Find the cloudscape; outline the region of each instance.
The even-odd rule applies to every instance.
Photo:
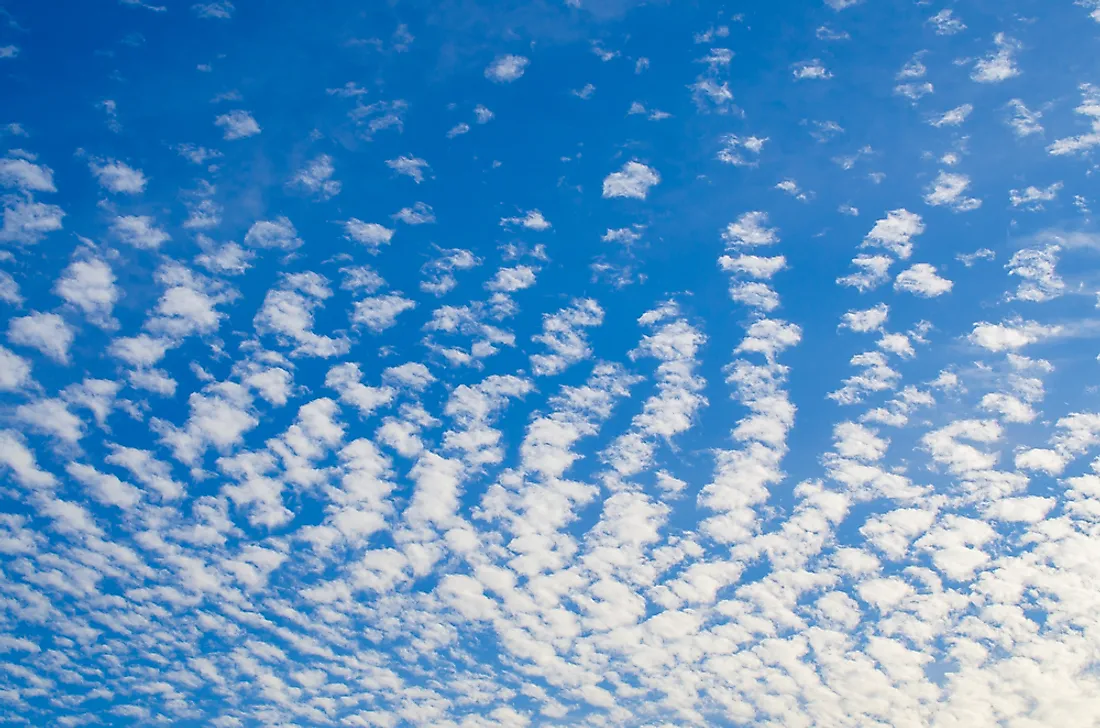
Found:
[[[0,726],[240,728],[842,727],[1071,728],[1100,725],[1100,440],[1100,0],[741,0],[735,3],[620,0],[103,0],[63,3],[11,0],[0,10]]]

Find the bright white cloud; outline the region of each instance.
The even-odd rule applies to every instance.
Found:
[[[496,83],[512,83],[523,76],[530,61],[527,57],[516,55],[508,54],[497,57],[484,71],[485,77]]]
[[[230,141],[246,138],[260,134],[262,130],[260,126],[248,111],[240,110],[235,110],[219,116],[215,120],[214,124],[223,130],[223,138]]]
[[[603,198],[621,198],[646,199],[650,189],[661,181],[660,175],[652,168],[639,162],[633,161],[625,163],[621,171],[609,174],[603,181]]]

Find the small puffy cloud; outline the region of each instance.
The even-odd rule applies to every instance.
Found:
[[[1007,265],[1010,274],[1019,277],[1021,281],[1012,299],[1040,303],[1060,297],[1066,289],[1066,284],[1056,272],[1057,256],[1061,249],[1058,245],[1052,245],[1042,248],[1021,249],[1014,254]]]
[[[902,208],[887,212],[887,217],[877,220],[871,231],[866,236],[860,247],[877,247],[886,249],[902,259],[906,259],[910,257],[913,248],[912,239],[924,232],[925,227],[920,215]]]
[[[825,4],[836,11],[841,11],[858,4],[863,0],[825,0]]]
[[[521,265],[513,267],[500,269],[494,279],[485,285],[488,289],[495,292],[509,293],[528,288],[534,284],[536,279],[536,270],[530,266]]]
[[[497,57],[484,71],[485,77],[496,83],[511,83],[522,77],[529,63],[529,59],[523,56],[509,54]]]
[[[108,351],[111,355],[136,368],[147,368],[156,365],[165,355],[172,344],[169,340],[143,333],[135,336],[116,338],[111,344]]]
[[[887,280],[889,268],[895,260],[887,255],[859,255],[851,261],[857,270],[849,275],[836,279],[838,284],[855,288],[861,292],[875,288]]]
[[[244,110],[235,110],[219,116],[215,120],[215,125],[222,128],[224,140],[236,140],[260,134],[262,129],[249,112]]]
[[[11,154],[0,159],[0,185],[21,190],[25,192],[56,192],[52,170],[47,166],[39,165],[24,157]]]
[[[595,85],[589,83],[580,89],[575,89],[571,91],[571,94],[583,100],[586,100],[592,97],[596,89]]]
[[[861,333],[880,330],[888,318],[889,310],[888,306],[881,303],[870,309],[849,311],[844,314],[839,328],[846,328],[852,331]]]
[[[75,444],[84,437],[85,431],[83,420],[71,412],[64,401],[54,398],[47,398],[20,405],[15,412],[16,418],[26,427],[33,431],[67,444]]]
[[[0,59],[12,59],[17,57],[20,51],[19,47],[12,45],[8,45],[4,46],[0,46]]]
[[[92,323],[103,328],[112,328],[117,324],[112,317],[113,308],[121,294],[115,283],[115,277],[110,266],[103,260],[95,258],[84,260],[75,260],[65,271],[55,285],[54,292],[83,313]]]
[[[0,391],[18,391],[32,384],[33,380],[31,376],[31,366],[28,361],[5,347],[0,346]]]
[[[286,276],[280,286],[268,291],[262,307],[253,319],[257,332],[274,335],[282,341],[295,343],[295,348],[291,351],[292,356],[308,356],[326,358],[345,354],[351,346],[345,337],[332,337],[316,333],[312,330],[314,321],[313,311],[321,306],[332,294],[325,278],[314,272],[306,272]]]
[[[394,325],[398,316],[403,312],[417,307],[415,302],[398,294],[389,294],[364,299],[355,303],[351,319],[353,323],[363,325],[376,334]]]
[[[381,246],[389,244],[395,231],[377,223],[367,223],[355,218],[350,218],[344,225],[347,237],[366,246],[372,253],[376,253]]]
[[[221,152],[193,144],[181,144],[175,147],[175,149],[179,155],[193,164],[200,165],[204,164],[210,160],[219,158],[223,156]]]
[[[751,211],[742,214],[735,222],[728,224],[721,236],[729,248],[750,247],[776,244],[779,240],[777,229],[768,227],[769,221],[767,213],[762,211]]]
[[[418,184],[424,180],[424,170],[430,168],[427,162],[423,159],[410,156],[402,156],[395,159],[386,161],[386,165],[397,173],[410,177]]]
[[[967,175],[940,171],[937,177],[926,191],[923,201],[932,206],[947,206],[959,212],[974,210],[981,206],[981,200],[965,196],[966,191],[970,186],[970,179]]]
[[[255,253],[242,247],[236,243],[231,242],[217,247],[208,243],[204,247],[205,252],[195,257],[195,263],[213,273],[227,275],[241,275],[251,267],[251,260],[255,257]]]
[[[4,271],[0,271],[0,300],[13,306],[23,306],[23,297],[19,292],[19,284],[15,283],[15,279],[11,277],[11,274]]]
[[[895,94],[906,97],[914,102],[925,96],[934,92],[934,88],[933,84],[927,81],[913,82],[898,84],[894,89]]]
[[[1100,88],[1089,84],[1084,84],[1080,87],[1083,97],[1083,102],[1075,110],[1077,114],[1085,116],[1091,120],[1091,131],[1081,135],[1059,139],[1048,147],[1048,153],[1055,156],[1069,155],[1085,152],[1100,144]]]
[[[624,165],[621,171],[612,173],[604,180],[602,194],[603,198],[623,198],[646,199],[649,190],[661,181],[660,176],[656,170],[636,161],[630,161]]]
[[[1013,351],[1047,338],[1059,335],[1062,331],[1062,327],[1044,325],[1034,321],[1016,319],[999,324],[984,322],[976,323],[968,338],[973,343],[992,352]]]
[[[538,231],[544,231],[551,228],[550,222],[545,219],[538,209],[529,211],[522,216],[502,218],[500,221],[501,226],[519,225],[527,229]]]
[[[938,275],[935,267],[929,264],[919,263],[900,273],[896,277],[894,286],[896,290],[908,292],[921,297],[936,297],[949,292],[953,286],[953,282]]]
[[[933,126],[937,127],[952,126],[957,126],[963,123],[973,111],[973,106],[970,104],[964,104],[949,110],[929,123]]]
[[[953,35],[965,30],[967,26],[960,20],[956,17],[951,9],[945,9],[928,19],[927,23],[932,26],[938,35]]]
[[[819,59],[813,59],[805,61],[799,62],[792,67],[792,75],[797,80],[826,80],[833,77],[832,73],[824,67]]]
[[[205,19],[215,19],[226,20],[231,19],[236,8],[230,0],[213,0],[215,1],[198,3],[191,6],[192,11],[200,18]]]
[[[727,255],[721,256],[718,261],[720,267],[723,271],[752,278],[765,280],[770,279],[777,273],[787,267],[787,262],[785,256],[773,256],[769,257],[753,255],[746,255],[742,254],[735,257]]]
[[[89,167],[101,186],[109,192],[117,194],[139,194],[143,192],[148,181],[142,171],[131,167],[122,162],[114,160],[106,160],[102,162],[91,161]]]
[[[1022,190],[1010,189],[1010,201],[1013,207],[1022,207],[1026,209],[1035,211],[1043,209],[1043,202],[1053,201],[1064,185],[1060,182],[1056,182],[1044,188],[1029,186]]]
[[[322,154],[312,160],[296,173],[288,183],[290,187],[327,200],[341,192],[342,184],[337,180],[332,179],[335,170],[332,159],[328,154]]]
[[[0,430],[0,468],[11,472],[17,482],[28,488],[50,488],[56,485],[57,481],[54,475],[40,469],[36,462],[34,452],[27,447],[25,441],[20,433],[10,430]]]
[[[494,118],[494,113],[489,109],[483,105],[478,104],[475,108],[474,111],[476,122],[479,124],[486,124]]]
[[[4,200],[3,225],[0,229],[0,242],[13,242],[27,244],[34,244],[40,241],[49,233],[62,229],[62,219],[66,213],[58,206],[13,196]]]
[[[1018,43],[1003,33],[997,33],[994,38],[995,51],[976,62],[971,73],[971,78],[975,81],[981,83],[999,83],[1019,75],[1021,71],[1015,66],[1014,55],[1019,47]]]
[[[69,361],[69,350],[75,338],[74,331],[59,314],[34,312],[29,315],[12,319],[9,324],[7,333],[8,339],[11,343],[36,349],[58,363],[67,365]]]
[[[435,223],[436,219],[433,210],[430,205],[422,202],[416,202],[410,207],[403,208],[392,216],[395,220],[410,225],[415,225]]]
[[[759,163],[759,157],[764,145],[770,139],[753,136],[744,137],[731,134],[722,138],[723,148],[716,154],[719,161],[736,166],[748,167],[755,166]]]
[[[1007,122],[1017,136],[1022,138],[1035,134],[1041,134],[1045,130],[1039,121],[1042,116],[1042,112],[1030,109],[1019,99],[1013,99],[1008,102],[1008,106],[1013,112]]]
[[[469,124],[462,122],[451,128],[446,134],[447,138],[453,138],[467,133],[471,130]]]
[[[150,216],[129,216],[117,216],[112,223],[112,231],[119,240],[136,248],[150,250],[158,248],[164,243],[170,240],[170,236],[155,225],[154,219]]]
[[[303,242],[298,236],[296,229],[289,219],[284,216],[280,216],[274,220],[256,221],[249,229],[244,238],[244,243],[251,247],[267,249],[294,250],[301,246]]]

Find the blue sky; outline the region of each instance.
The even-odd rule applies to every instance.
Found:
[[[1094,725],[1099,719],[1100,394],[1093,383],[1100,350],[1096,156],[1100,143],[1100,5],[1094,0],[1039,2],[828,0],[730,5],[575,0],[542,2],[348,3],[105,0],[65,5],[11,1],[0,6],[0,312],[0,724],[15,726],[643,726]]]

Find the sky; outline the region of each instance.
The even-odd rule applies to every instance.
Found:
[[[1100,205],[1100,0],[784,0],[722,4],[624,0],[301,2],[289,0],[6,0],[0,11],[0,726],[361,727],[1094,726],[1100,723],[1100,231],[1093,210]]]

